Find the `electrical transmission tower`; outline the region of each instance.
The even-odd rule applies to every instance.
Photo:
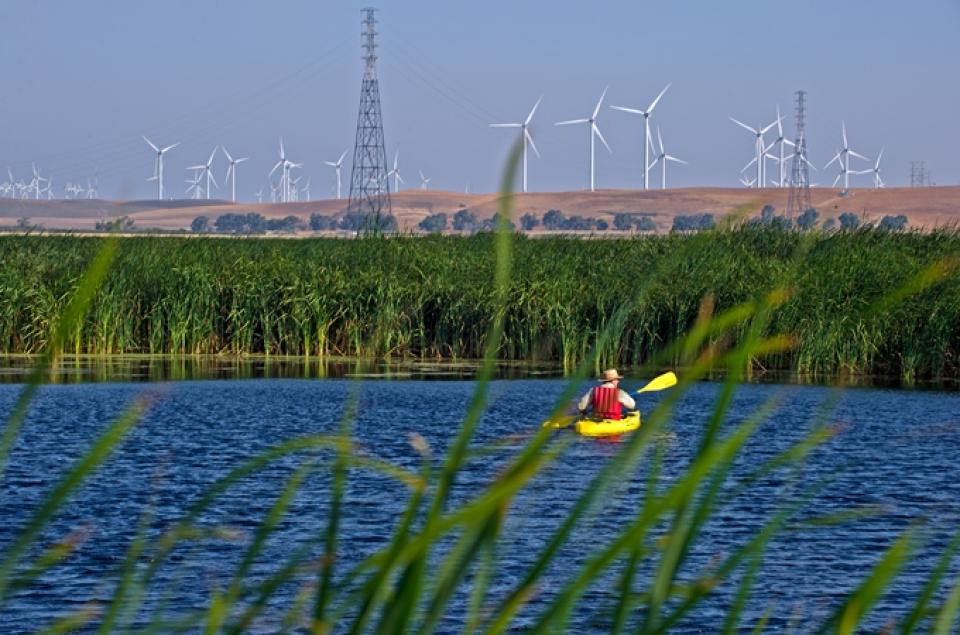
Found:
[[[386,159],[379,89],[376,68],[376,21],[374,8],[365,8],[363,22],[363,42],[365,67],[363,76],[351,176],[351,183],[347,213],[362,219],[361,231],[379,233],[392,211],[387,176],[388,172]]]
[[[812,207],[809,184],[809,174],[804,126],[805,126],[805,99],[806,91],[798,90],[796,94],[796,136],[793,159],[791,169],[790,189],[788,197],[787,214],[788,219],[793,220],[795,216],[799,217],[803,212]]]

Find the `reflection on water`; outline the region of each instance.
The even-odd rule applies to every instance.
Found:
[[[42,378],[43,383],[62,384],[93,382],[156,382],[209,379],[250,379],[273,378],[303,379],[346,378],[377,379],[474,379],[481,364],[479,360],[361,359],[354,358],[189,356],[66,356]],[[960,381],[956,378],[906,384],[897,376],[890,377],[863,375],[823,375],[770,371],[755,374],[749,378],[751,383],[841,386],[845,387],[930,389],[954,391],[960,389]],[[551,378],[563,377],[567,374],[561,366],[553,363],[504,361],[497,364],[495,377],[500,379]],[[36,361],[36,357],[0,355],[0,384],[21,383],[26,381]],[[649,378],[668,369],[658,368],[620,368],[629,378]],[[707,380],[723,380],[723,371],[717,371],[707,376]]]
[[[42,378],[43,383],[64,384],[91,382],[146,382],[212,379],[257,379],[264,378],[313,379],[336,378],[399,379],[467,379],[475,377],[480,365],[477,361],[447,361],[355,359],[341,358],[239,357],[203,356],[184,357],[166,356],[116,356],[106,357],[82,356],[64,358]],[[557,377],[564,374],[559,366],[514,362],[498,363],[496,377],[501,378]],[[0,383],[22,383],[27,380],[37,358],[21,356],[0,357]]]

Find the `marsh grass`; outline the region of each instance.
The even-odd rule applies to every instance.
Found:
[[[754,370],[773,369],[805,373],[894,376],[907,382],[960,377],[960,276],[957,272],[960,236],[956,229],[906,233],[875,230],[794,232],[734,223],[717,231],[622,240],[510,237],[511,277],[504,288],[497,287],[498,239],[495,235],[300,240],[137,238],[118,242],[114,266],[64,346],[67,353],[102,355],[122,353],[189,355],[290,355],[316,359],[335,356],[462,360],[483,358],[494,322],[503,321],[495,356],[500,359],[558,362],[569,372],[591,355],[597,367],[646,365],[669,343],[681,342],[697,319],[703,297],[710,295],[717,312],[752,302],[777,286],[790,292],[771,314],[766,333],[790,333],[795,345],[754,365]],[[102,246],[98,239],[71,237],[0,236],[0,351],[35,354],[46,350],[55,324],[82,273]],[[737,345],[745,335],[741,327],[723,330],[729,345]],[[892,289],[903,289],[903,296],[874,311]],[[630,302],[639,287],[644,288],[642,301]]]
[[[895,272],[852,307],[816,314],[809,306],[827,306],[836,293],[820,289],[864,279],[865,250],[847,260],[840,256],[865,243],[910,245],[929,256],[929,240],[955,246],[956,235],[913,236],[835,235],[798,238],[793,234],[729,231],[625,245],[632,249],[667,250],[673,257],[653,261],[626,284],[596,298],[573,280],[604,259],[591,242],[537,242],[548,256],[531,262],[533,244],[507,231],[518,152],[513,150],[506,170],[497,233],[465,241],[480,267],[444,262],[451,269],[420,302],[421,313],[383,312],[383,306],[406,296],[361,270],[356,281],[327,284],[327,292],[290,305],[287,299],[310,294],[316,279],[300,280],[295,259],[286,258],[256,274],[239,259],[232,268],[248,288],[214,282],[222,296],[162,294],[147,302],[144,270],[110,269],[117,243],[102,244],[83,277],[57,291],[59,270],[38,295],[50,298],[51,323],[39,326],[32,344],[46,351],[8,419],[0,449],[0,469],[8,460],[43,371],[61,351],[92,346],[123,349],[145,336],[156,347],[192,352],[228,347],[307,347],[319,352],[332,342],[382,350],[404,343],[427,350],[443,341],[459,341],[459,353],[478,353],[483,360],[464,422],[441,458],[416,435],[411,442],[423,458],[417,471],[394,466],[358,447],[350,435],[354,409],[348,404],[338,433],[291,439],[245,461],[213,484],[159,535],[151,535],[149,506],[118,569],[101,573],[113,592],[110,601],[90,603],[41,628],[52,633],[83,629],[105,632],[244,632],[255,626],[277,593],[290,598],[277,622],[282,632],[435,632],[450,618],[466,633],[500,633],[520,627],[535,633],[555,633],[580,627],[570,619],[592,585],[614,572],[619,579],[602,612],[611,632],[661,633],[696,616],[699,605],[721,587],[734,589],[723,623],[708,626],[722,632],[762,631],[771,616],[787,609],[770,603],[760,616],[747,611],[769,542],[798,523],[810,528],[848,522],[871,510],[852,509],[826,518],[800,516],[825,483],[802,483],[798,476],[808,455],[833,437],[828,399],[808,435],[735,481],[730,474],[743,448],[777,403],[773,399],[748,417],[730,411],[738,385],[757,364],[792,356],[809,364],[846,362],[878,345],[869,333],[862,348],[846,353],[812,350],[788,327],[813,318],[819,334],[847,328],[829,323],[844,316],[868,331],[901,323],[912,302],[955,302],[951,255]],[[633,355],[652,364],[685,364],[680,380],[586,486],[521,575],[506,588],[490,585],[512,501],[567,448],[569,437],[528,421],[532,434],[485,485],[463,501],[452,503],[450,494],[467,462],[484,458],[473,437],[485,409],[495,362],[505,354],[521,355],[545,348],[558,351],[573,374],[554,410],[560,413],[593,368]],[[203,609],[170,613],[157,573],[182,544],[225,538],[222,530],[202,524],[203,513],[245,479],[292,457],[297,459],[224,587],[214,587]],[[150,403],[138,399],[67,471],[2,551],[0,563],[0,612],[43,574],[55,574],[81,542],[75,537],[44,545],[40,536],[67,500],[116,449]],[[409,495],[388,539],[358,564],[346,564],[337,557],[347,536],[341,524],[350,477],[367,469],[402,483]],[[704,528],[720,511],[751,496],[759,480],[775,475],[794,483],[794,495],[734,549],[704,569],[694,569],[692,553],[709,538]],[[544,594],[544,577],[575,534],[606,502],[625,474],[635,474],[642,465],[648,474],[642,502],[609,541],[595,546],[559,588]],[[719,366],[728,371],[698,448],[683,473],[670,481],[662,478],[663,438],[677,404],[693,384]],[[921,528],[914,525],[893,541],[862,580],[813,631],[854,633],[917,549]],[[262,575],[249,574],[305,481],[317,471],[332,474],[325,524]],[[921,627],[944,633],[954,627],[960,602],[960,584],[945,579],[960,545],[959,533],[944,552],[908,616],[889,616],[905,634]],[[249,250],[262,260],[277,255],[270,243],[189,242],[208,258]],[[166,281],[171,288],[192,280],[207,290],[213,270],[193,255]],[[491,278],[479,287],[482,298],[458,299],[451,280],[475,281],[478,272]],[[520,266],[563,258],[578,265],[541,277]],[[133,316],[126,300],[90,311],[92,299],[112,294],[141,299]],[[783,250],[786,241],[788,256],[769,269],[762,256]],[[725,271],[713,259],[734,251],[735,271]],[[403,242],[375,238],[378,253],[389,253]],[[152,322],[121,328],[147,306]],[[376,336],[364,337],[367,310],[376,314]],[[374,243],[362,239],[335,250],[370,250]],[[683,302],[668,286],[687,279]],[[424,254],[449,241],[425,239]],[[838,271],[840,282],[817,277],[825,271]],[[937,326],[948,351],[955,341]],[[431,255],[413,258],[418,267],[430,264]],[[764,280],[763,288],[750,287],[751,276]],[[447,300],[456,302],[456,310],[440,309]],[[19,304],[7,313],[34,311]],[[543,333],[558,334],[546,345]]]

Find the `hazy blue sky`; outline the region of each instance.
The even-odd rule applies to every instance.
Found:
[[[736,185],[740,169],[752,156],[752,137],[729,121],[731,115],[751,124],[772,122],[777,103],[787,115],[787,136],[793,136],[793,90],[808,90],[808,139],[811,159],[820,167],[836,152],[845,119],[852,148],[872,158],[885,146],[882,173],[888,185],[906,184],[911,160],[925,160],[937,184],[960,182],[958,108],[960,104],[960,0],[892,1],[702,2],[447,2],[380,1],[380,78],[388,155],[400,148],[400,168],[408,187],[418,186],[418,168],[432,178],[430,188],[477,192],[494,190],[512,135],[487,124],[522,120],[539,95],[545,96],[532,130],[543,158],[530,158],[530,190],[579,190],[587,184],[587,127],[554,127],[556,121],[588,116],[605,85],[609,85],[608,104],[644,107],[668,81],[674,82],[651,121],[661,127],[667,151],[690,162],[690,166],[669,165],[669,186]],[[216,144],[251,160],[239,166],[238,195],[250,201],[276,159],[278,138],[282,135],[291,159],[304,162],[314,198],[331,195],[334,171],[323,164],[353,145],[361,72],[360,9],[370,2],[254,1],[4,0],[0,5],[0,176],[9,165],[17,178],[27,178],[32,160],[55,179],[55,188],[99,174],[101,196],[150,198],[153,157],[140,134],[163,144],[183,142],[167,156],[165,182],[170,191],[182,197],[188,165],[203,162]],[[598,122],[614,153],[598,150],[598,187],[631,187],[639,184],[642,119],[604,107]],[[812,181],[829,184],[836,174],[812,172]],[[222,182],[227,163],[220,155],[215,175]],[[342,176],[348,186],[350,153]]]

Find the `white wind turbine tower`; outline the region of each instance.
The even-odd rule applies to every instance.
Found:
[[[641,114],[644,118],[644,127],[645,131],[644,138],[644,189],[649,189],[649,172],[653,165],[649,159],[650,149],[654,148],[649,118],[655,108],[660,100],[670,87],[672,83],[668,83],[662,91],[657,96],[646,110],[617,106],[611,106],[611,108],[622,111],[635,114]]]
[[[430,181],[432,177],[425,177],[422,170],[418,170],[420,176],[421,182],[420,189],[427,190],[427,185],[429,181]]]
[[[229,164],[224,181],[231,180],[231,200],[235,202],[236,200],[236,165],[248,160],[250,157],[243,157],[235,160],[229,153],[225,147],[221,147],[229,162]]]
[[[885,148],[882,148],[877,157],[874,167],[871,169],[853,172],[856,174],[872,174],[875,188],[877,189],[885,187],[885,185],[880,176],[880,170],[879,166]]]
[[[589,118],[583,119],[568,120],[556,123],[555,125],[564,125],[584,123],[589,124],[590,146],[590,192],[595,191],[595,137],[599,137],[608,152],[612,153],[612,151],[604,138],[597,125],[596,120],[607,91],[607,86],[602,93],[592,114]]]
[[[324,161],[325,164],[334,168],[336,175],[336,198],[341,200],[341,171],[342,163],[347,152],[347,150],[345,150],[336,162]]]
[[[746,171],[755,161],[757,164],[756,188],[761,188],[764,184],[764,159],[767,149],[763,140],[763,135],[778,123],[779,119],[764,127],[753,128],[730,116],[731,121],[751,132],[755,135],[755,157],[740,171]]]
[[[535,112],[542,101],[542,95],[534,105],[524,122],[518,123],[490,124],[490,127],[509,128],[520,128],[523,145],[522,165],[522,191],[527,193],[527,149],[528,143],[539,159],[540,155],[529,131],[529,125]],[[596,117],[596,112],[593,116]]]
[[[285,202],[287,187],[286,183],[287,177],[288,161],[285,154],[282,138],[281,136],[279,143],[279,160],[273,167],[269,173],[268,178],[272,176],[277,169],[281,168],[280,182],[278,186],[273,192],[280,191],[280,202]],[[276,198],[275,193],[274,198]]]
[[[657,139],[659,146],[659,152],[655,158],[651,168],[655,166],[657,162],[661,163],[662,176],[661,183],[661,189],[666,189],[666,164],[668,160],[686,165],[689,164],[685,161],[667,154],[665,152],[659,127],[657,127]]]
[[[396,150],[392,169],[386,175],[389,180],[390,175],[394,177],[394,193],[399,192],[399,183],[406,183],[399,174],[398,163],[399,150]],[[387,184],[389,187],[389,182]]]
[[[834,187],[841,177],[844,179],[844,190],[849,190],[849,176],[851,172],[849,168],[849,158],[851,155],[869,162],[868,158],[850,149],[845,128],[845,122],[842,121],[842,136],[843,144],[842,149],[824,166],[827,167],[839,159],[841,172],[834,181]]]
[[[205,197],[209,200],[211,193],[211,181],[215,187],[219,187],[212,173],[212,161],[219,147],[218,145],[213,150],[208,160],[205,164],[191,166],[186,169],[199,170],[198,182],[205,177],[206,185]]]
[[[163,200],[164,195],[163,180],[163,155],[170,150],[180,144],[178,142],[163,148],[159,148],[143,135],[142,136],[147,144],[153,149],[156,154],[155,161],[155,172],[154,176],[146,180],[157,180],[158,184],[158,200]]]
[[[785,138],[782,125],[782,117],[780,112],[779,105],[776,106],[777,119],[776,123],[778,132],[778,136],[771,146],[779,143],[779,157],[777,160],[779,164],[779,178],[778,187],[783,188],[785,185],[785,160],[789,160],[785,156],[784,149],[784,145],[794,146],[795,143]]]

